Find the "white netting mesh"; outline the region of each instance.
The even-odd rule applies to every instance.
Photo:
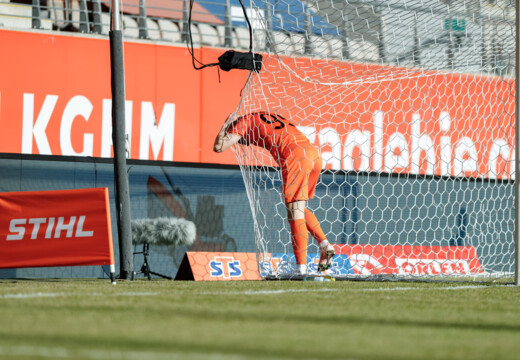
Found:
[[[514,257],[514,84],[513,76],[515,64],[514,1],[378,1],[317,0],[302,2],[281,0],[252,4],[256,20],[254,51],[264,53],[263,70],[251,76],[236,114],[241,115],[260,110],[276,112],[293,121],[321,151],[324,168],[315,196],[309,203],[331,243],[338,244],[333,273],[348,276],[387,274],[409,276],[511,276]],[[278,168],[269,153],[256,147],[236,145],[235,150],[242,169],[253,212],[262,276],[280,276],[290,267],[292,250]],[[319,253],[316,242],[309,240],[309,254]]]

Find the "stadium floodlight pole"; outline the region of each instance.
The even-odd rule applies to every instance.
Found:
[[[120,279],[133,280],[133,261],[130,214],[130,206],[129,187],[126,160],[125,103],[125,87],[124,70],[123,47],[123,39],[120,24],[120,13],[119,0],[111,0],[112,19],[111,30],[109,33],[110,43],[111,73],[112,105],[112,135],[114,154],[115,197],[118,233],[120,260]]]
[[[520,56],[520,4],[516,0],[515,13],[515,154],[514,191],[515,195],[514,199],[515,221],[515,230],[514,235],[515,239],[514,272],[514,279],[516,287],[520,285],[520,278],[519,274],[520,268],[520,187],[518,172],[520,164],[520,148],[519,144],[520,134],[520,113],[519,115],[520,107],[520,88],[519,84],[520,78],[520,70],[519,66]]]

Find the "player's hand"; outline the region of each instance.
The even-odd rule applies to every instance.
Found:
[[[217,136],[214,143],[214,152],[220,153],[222,152],[223,142],[224,144],[223,138],[223,134],[222,132],[217,135]]]

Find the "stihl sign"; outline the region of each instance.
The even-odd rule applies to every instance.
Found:
[[[58,239],[64,237],[68,238],[77,237],[94,237],[94,231],[83,229],[86,217],[83,215],[81,216],[71,216],[67,218],[63,217],[37,218],[12,219],[9,224],[9,233],[6,238],[6,240],[21,240],[25,238],[36,239],[40,238],[47,239]],[[28,234],[26,237],[26,229]]]
[[[114,265],[114,260],[108,194],[108,189],[104,188],[67,190],[57,191],[39,191],[0,193],[0,268],[40,267],[51,266],[96,265]]]

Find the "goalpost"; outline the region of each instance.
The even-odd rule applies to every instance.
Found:
[[[330,274],[337,278],[373,278],[512,279],[515,273],[515,64],[516,44],[514,3],[502,0],[492,2],[479,0],[307,0],[252,1],[251,5],[255,16],[253,51],[264,53],[263,70],[250,76],[237,112],[237,116],[261,110],[277,113],[295,122],[300,130],[320,149],[324,166],[315,195],[308,205],[315,214],[329,240],[337,248]],[[294,266],[290,232],[281,190],[281,175],[270,154],[256,147],[236,145],[234,149],[242,170],[254,220],[260,275],[265,278],[287,278]],[[309,238],[309,274],[315,273],[319,250],[315,241]]]

